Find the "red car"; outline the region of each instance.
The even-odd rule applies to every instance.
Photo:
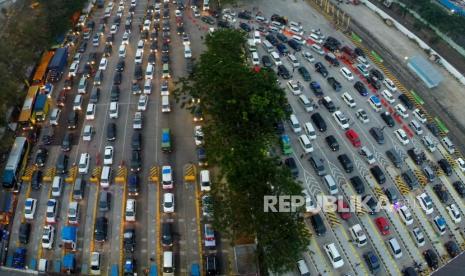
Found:
[[[350,129],[345,132],[346,136],[352,144],[353,146],[358,148],[359,147],[361,146],[361,142],[359,138],[359,135],[352,129]]]
[[[347,220],[351,218],[351,215],[349,206],[346,202],[342,200],[338,200],[337,203],[337,211],[342,219]]]
[[[381,234],[385,236],[390,234],[389,228],[389,224],[386,218],[382,217],[379,217],[375,219],[375,221],[376,225],[381,233]]]

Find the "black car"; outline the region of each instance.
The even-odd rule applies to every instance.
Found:
[[[292,39],[287,42],[289,46],[297,52],[300,52],[302,49],[301,44],[299,44],[296,40]]]
[[[135,67],[134,72],[134,78],[137,80],[142,80],[143,78],[143,73],[142,66],[139,64],[138,63]]]
[[[141,150],[142,148],[142,136],[141,132],[137,131],[134,131],[132,135],[131,142],[132,151],[133,150]]]
[[[243,11],[239,12],[237,16],[239,16],[237,17],[243,19],[247,20],[251,20],[252,18],[252,16],[250,12],[248,11]]]
[[[281,33],[277,33],[276,35],[277,39],[281,40],[280,41],[285,43],[288,42],[288,39],[285,35]]]
[[[116,124],[112,122],[107,124],[107,141],[115,141],[116,139]]]
[[[435,137],[438,137],[440,134],[439,130],[435,123],[426,123],[426,126]]]
[[[35,170],[32,175],[31,178],[31,188],[35,190],[39,190],[41,186],[42,182],[43,174],[41,170]]]
[[[77,111],[74,110],[70,112],[67,119],[67,125],[68,129],[75,129],[77,127],[78,119],[79,116]]]
[[[435,252],[431,249],[427,249],[427,250],[423,252],[424,257],[428,265],[432,270],[436,270],[438,267],[439,262],[438,261],[438,257]]]
[[[70,132],[66,132],[63,138],[61,147],[64,152],[69,152],[71,149],[73,138],[73,134]]]
[[[381,145],[385,143],[384,134],[382,129],[378,127],[372,127],[371,129],[370,127],[369,133],[370,133],[377,143]]]
[[[215,24],[215,19],[213,17],[207,16],[203,16],[202,15],[201,20],[204,22],[210,25],[211,25]]]
[[[377,182],[381,185],[385,183],[386,181],[386,177],[384,173],[378,165],[376,165],[372,167],[371,166],[370,171],[374,177]]]
[[[408,150],[407,149],[407,153],[417,165],[422,165],[423,163],[426,159],[426,155],[424,151],[418,148],[415,147]]]
[[[441,168],[447,176],[451,176],[452,174],[452,167],[446,159],[442,159],[438,161],[438,163]]]
[[[123,235],[123,239],[124,249],[126,252],[134,252],[136,243],[135,233],[135,229],[133,228],[126,228],[124,231]]]
[[[165,31],[170,31],[170,26],[169,22],[170,21],[166,22],[167,21],[163,22],[162,30]]]
[[[325,132],[327,129],[327,125],[322,116],[318,112],[313,114],[312,113],[311,118],[312,120],[315,125],[320,132]]]
[[[310,88],[313,92],[316,95],[314,96],[320,97],[324,96],[324,94],[319,83],[315,81],[311,81],[313,82],[310,82]]]
[[[273,14],[271,17],[271,21],[276,21],[282,24],[283,25],[287,25],[288,21],[286,17],[278,15],[279,14]]]
[[[383,120],[389,127],[393,127],[395,124],[395,122],[393,118],[389,112],[384,112],[380,114],[380,115]]]
[[[21,244],[28,244],[31,230],[31,224],[27,222],[22,222],[19,228],[18,238]]]
[[[378,80],[382,81],[384,80],[384,76],[379,70],[375,69],[371,69],[370,72],[370,74],[377,78]]]
[[[434,191],[442,203],[446,203],[448,200],[448,194],[445,188],[442,184],[438,184],[433,187],[433,189]]]
[[[206,269],[206,275],[210,276],[217,275],[218,275],[218,272],[216,255],[212,254],[210,254],[206,256],[206,263],[205,261]]]
[[[108,221],[106,217],[101,216],[96,219],[95,226],[95,241],[100,242],[105,242],[107,239]]]
[[[93,52],[89,54],[88,61],[87,63],[89,64],[93,64],[92,65],[97,63],[98,56],[97,53]]]
[[[241,22],[239,25],[240,28],[246,32],[250,32],[252,29],[247,23]]]
[[[398,200],[398,197],[396,193],[392,187],[387,187],[389,188],[385,188],[383,191],[387,197],[389,201],[391,204],[395,204]]]
[[[269,34],[264,37],[274,46],[276,46],[279,42],[274,35],[270,34]]]
[[[289,49],[287,48],[285,44],[279,43],[276,47],[278,51],[281,55],[287,55],[289,53]]]
[[[179,24],[176,28],[176,31],[178,35],[181,35],[185,33],[184,27],[181,25],[180,27]]]
[[[56,164],[56,172],[59,174],[63,174],[67,173],[68,164],[69,160],[69,156],[61,152],[57,159]]]
[[[363,180],[358,176],[355,176],[350,178],[350,181],[353,187],[357,194],[363,194],[365,192]]]
[[[130,174],[128,180],[128,195],[133,196],[137,196],[139,193],[139,176],[136,174]]]
[[[290,79],[291,77],[289,70],[283,65],[278,65],[277,70],[278,70],[277,75],[280,76],[284,79]]]
[[[365,56],[365,55],[364,51],[360,48],[359,49],[358,47],[354,49],[354,53],[358,56],[366,57]]]
[[[367,194],[362,197],[362,202],[366,202],[366,206],[365,207],[368,211],[370,215],[375,215],[377,212],[377,202],[372,195]]]
[[[131,91],[133,95],[141,94],[142,92],[141,88],[138,82],[137,81],[133,81],[131,88]]]
[[[229,23],[230,22],[228,22],[224,20],[218,20],[217,23],[218,27],[223,28],[229,28],[231,27]]]
[[[155,64],[156,62],[156,54],[154,53],[150,53],[148,56],[148,63],[151,64]]]
[[[113,83],[114,85],[118,85],[121,84],[122,78],[122,73],[120,72],[116,72],[115,76],[114,74]]]
[[[150,46],[150,51],[153,52],[157,52],[158,50],[158,44],[157,40],[153,40]]]
[[[163,222],[161,226],[162,236],[161,241],[163,246],[172,246],[173,242],[172,231],[172,224],[168,222]]]
[[[364,254],[363,255],[364,259],[369,269],[372,274],[376,274],[380,269],[380,263],[379,259],[375,254],[374,252],[370,251]]]
[[[314,231],[317,236],[321,236],[325,234],[326,232],[326,228],[322,218],[321,219],[321,215],[317,213],[317,214],[314,215],[310,217],[310,221],[314,230]]]
[[[372,75],[370,75],[367,79],[367,81],[371,86],[377,90],[379,90],[381,87],[381,83],[377,78]]]
[[[117,64],[116,69],[117,72],[123,72],[125,68],[125,61],[124,59],[120,59]]]
[[[365,86],[361,81],[356,81],[355,85],[354,83],[354,88],[358,91],[361,96],[368,96],[368,91]]]
[[[285,130],[284,125],[282,121],[281,121],[274,123],[274,127],[276,131],[277,136],[278,135],[281,135],[285,133]]]
[[[198,148],[197,149],[197,155],[199,166],[207,166],[208,164],[207,156],[206,154],[206,150],[202,147]]]
[[[289,169],[291,173],[294,178],[297,178],[299,174],[299,170],[296,163],[294,158],[292,157],[290,157],[285,159],[284,163]]]
[[[42,133],[42,143],[45,145],[49,145],[52,143],[54,136],[54,128],[50,126],[47,126],[43,128]]]
[[[86,51],[87,47],[87,43],[85,40],[84,43],[83,41],[78,49],[78,53],[84,53]]]
[[[304,66],[300,66],[298,69],[298,71],[301,75],[305,82],[306,81],[311,81],[311,77],[309,72],[308,71]]]
[[[131,171],[137,172],[141,170],[142,163],[141,152],[136,150],[133,150],[131,156],[131,160],[130,165]]]
[[[162,53],[162,58],[161,56],[162,63],[169,63],[169,54],[167,53]]]
[[[328,77],[327,80],[329,85],[337,92],[338,92],[342,89],[342,85],[333,77]]]
[[[104,52],[104,56],[106,57],[110,57],[112,53],[113,47],[112,49],[112,45],[108,44],[106,46],[105,44]]]
[[[345,154],[342,154],[337,157],[337,158],[341,165],[347,174],[352,172],[354,168],[353,163],[349,157]]]
[[[113,85],[111,91],[110,95],[111,101],[119,101],[120,89],[118,85]]]
[[[169,43],[164,42],[162,46],[162,52],[164,53],[168,53],[169,51]]]
[[[325,79],[328,75],[329,74],[325,66],[320,62],[316,62],[315,65],[316,72],[320,73]]]
[[[455,241],[451,240],[447,242],[446,241],[445,246],[447,251],[451,258],[453,258],[460,254],[460,249]]]
[[[262,58],[262,63],[265,68],[271,68],[273,65],[271,59],[268,55],[263,55]]]
[[[39,147],[39,150],[38,148],[35,161],[35,165],[39,167],[43,167],[45,165],[48,155],[48,150],[44,147]]]
[[[465,185],[464,183],[460,181],[455,181],[457,182],[453,182],[453,184],[454,188],[459,195],[460,197],[464,198],[465,196]]]
[[[333,135],[330,135],[326,137],[325,140],[329,147],[332,151],[338,151],[339,149],[339,145],[336,139]]]

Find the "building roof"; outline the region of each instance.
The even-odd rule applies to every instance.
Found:
[[[412,71],[416,73],[419,78],[422,79],[428,88],[433,88],[439,85],[443,79],[443,77],[433,66],[433,65],[424,58],[420,56],[414,56],[413,58],[409,59],[408,66]]]

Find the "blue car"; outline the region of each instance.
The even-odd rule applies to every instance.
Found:
[[[315,96],[320,97],[322,97],[324,95],[320,85],[318,82],[314,81],[310,82],[310,87],[313,92],[314,92]]]
[[[13,255],[12,267],[18,269],[23,269],[25,268],[26,252],[27,251],[26,248],[23,248],[21,247],[16,249]]]
[[[278,50],[281,55],[285,55],[289,53],[289,52],[288,48],[283,44],[281,43],[276,46]]]
[[[354,88],[358,91],[360,95],[364,96],[368,96],[368,92],[365,86],[362,82],[358,81],[354,84]]]

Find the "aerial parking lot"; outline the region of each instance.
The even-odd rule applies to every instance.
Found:
[[[214,170],[208,166],[203,129],[204,117],[193,98],[191,111],[179,105],[173,94],[177,81],[191,73],[193,60],[205,50],[204,40],[208,33],[227,28],[239,29],[246,36],[245,51],[251,69],[275,71],[279,85],[286,94],[288,118],[277,125],[275,147],[283,166],[288,167],[306,197],[304,220],[311,235],[310,243],[289,273],[295,275],[429,275],[465,250],[465,224],[460,220],[465,211],[465,162],[451,140],[441,132],[428,114],[428,107],[419,105],[403,93],[393,75],[389,75],[372,60],[368,51],[334,28],[309,5],[296,12],[282,3],[273,5],[260,1],[214,12],[207,1],[151,1],[121,0],[98,3],[89,14],[81,17],[75,31],[76,42],[45,53],[40,62],[21,113],[19,127],[25,134],[17,136],[3,173],[2,205],[15,207],[2,207],[2,224],[8,238],[5,266],[20,270],[91,275],[227,275],[235,273],[234,256],[230,240],[214,229],[210,194]],[[325,195],[337,196],[337,210],[313,212]],[[41,132],[35,141],[29,134],[40,126]]]

